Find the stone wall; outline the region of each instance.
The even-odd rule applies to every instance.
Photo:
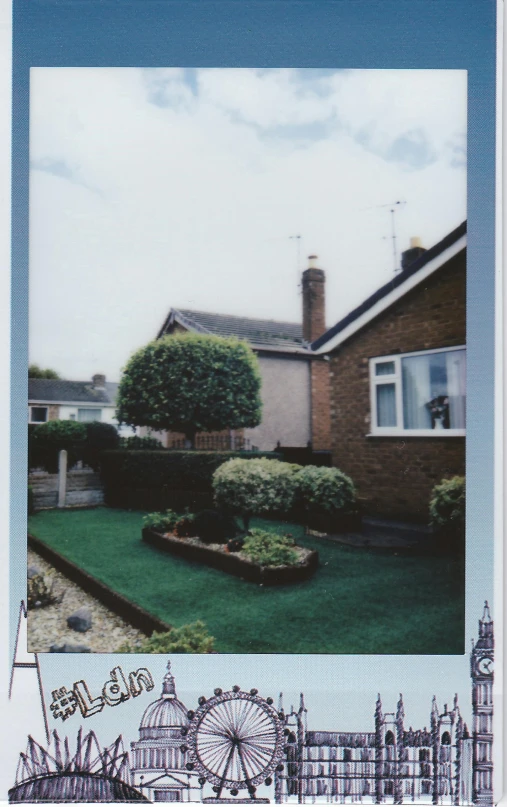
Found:
[[[427,521],[429,496],[434,485],[443,478],[465,473],[465,437],[370,437],[370,400],[369,359],[378,356],[462,345],[466,344],[466,270],[464,253],[460,253],[419,286],[403,297],[333,352],[329,366],[331,378],[331,446],[334,464],[352,477],[368,513],[410,520]]]

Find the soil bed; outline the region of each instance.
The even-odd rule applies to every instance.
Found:
[[[295,546],[294,549],[298,555],[298,564],[293,566],[262,566],[250,560],[244,552],[229,553],[224,544],[210,544],[204,543],[195,537],[189,538],[181,538],[172,533],[159,533],[149,528],[143,528],[142,533],[143,540],[158,549],[183,557],[187,560],[199,562],[249,581],[265,585],[280,585],[298,582],[306,580],[313,576],[318,566],[319,556],[317,551]]]

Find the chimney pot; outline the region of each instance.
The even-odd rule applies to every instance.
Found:
[[[104,389],[105,387],[106,380],[106,376],[102,374],[96,374],[92,376],[92,381],[93,387],[94,387],[98,389]]]
[[[417,236],[410,239],[410,247],[401,254],[401,265],[402,271],[408,267],[423,254],[427,250],[422,245],[421,239]]]

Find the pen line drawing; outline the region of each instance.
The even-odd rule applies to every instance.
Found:
[[[488,605],[485,601],[476,642],[472,642],[470,661],[473,724],[471,733],[461,715],[456,694],[451,711],[446,705],[440,714],[435,695],[432,702],[429,728],[406,730],[402,694],[393,713],[385,712],[379,693],[374,710],[374,731],[356,732],[309,730],[304,694],[300,696],[299,709],[284,710],[282,693],[276,710],[272,698],[263,699],[255,688],[245,693],[236,685],[228,692],[216,687],[211,697],[200,696],[197,709],[189,711],[178,698],[169,660],[160,697],[146,708],[139,727],[139,740],[131,742],[131,753],[125,752],[121,734],[109,747],[101,747],[93,730],[83,737],[81,726],[77,732],[76,753],[71,757],[68,737],[63,742],[55,730],[46,749],[29,736],[27,751],[20,755],[15,782],[8,795],[11,802],[49,801],[58,802],[150,801],[159,802],[245,803],[240,790],[248,789],[247,803],[269,803],[270,799],[257,794],[256,784],[266,786],[275,803],[414,803],[492,806],[493,802],[493,733],[494,625]],[[206,796],[203,788],[211,784],[215,796]],[[37,660],[29,665],[41,678]],[[16,647],[11,675],[18,668]],[[41,708],[45,711],[43,690],[40,686]],[[26,609],[22,603],[20,619],[26,619]],[[222,796],[223,789],[228,788],[232,798]]]

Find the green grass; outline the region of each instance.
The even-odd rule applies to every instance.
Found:
[[[355,549],[307,537],[298,525],[254,519],[252,526],[290,531],[300,544],[319,551],[320,566],[313,578],[303,583],[277,587],[262,587],[199,564],[180,559],[150,547],[141,540],[142,513],[103,508],[93,510],[41,512],[29,518],[29,531],[91,574],[148,611],[172,625],[180,626],[201,618],[215,638],[215,649],[221,653],[319,653],[464,654],[464,585],[463,564],[452,559],[389,553],[369,549]]]

